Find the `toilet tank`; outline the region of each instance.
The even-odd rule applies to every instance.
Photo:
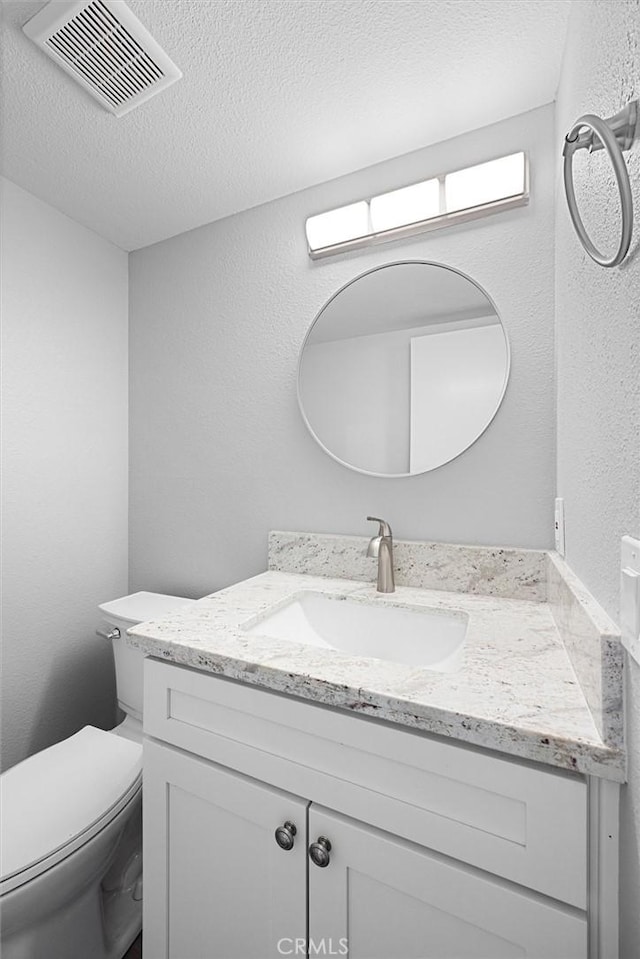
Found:
[[[143,699],[143,668],[144,654],[126,644],[125,635],[128,629],[143,622],[160,619],[194,604],[195,600],[169,595],[141,591],[103,604],[99,606],[103,622],[111,631],[115,626],[121,634],[112,640],[115,668],[118,706],[127,714],[142,721]]]

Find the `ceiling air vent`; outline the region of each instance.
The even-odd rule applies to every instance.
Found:
[[[24,26],[24,32],[67,72],[83,86],[104,106],[119,118],[180,78],[181,72],[164,52],[122,0],[52,0]]]

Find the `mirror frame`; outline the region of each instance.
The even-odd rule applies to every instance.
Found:
[[[474,445],[487,430],[497,415],[505,396],[511,371],[511,346],[505,325],[493,299],[480,284],[463,271],[441,262],[415,259],[404,259],[385,263],[362,272],[345,283],[326,301],[317,313],[308,329],[299,351],[296,378],[296,388],[298,405],[305,426],[319,447],[333,460],[343,466],[362,475],[383,479],[394,479],[411,478],[425,475],[441,468],[459,457]],[[467,446],[454,456],[429,470],[413,473],[381,473],[363,469],[345,461],[328,449],[316,434],[308,419],[302,402],[301,379],[303,353],[315,325],[326,308],[348,287],[370,274],[392,266],[413,264],[440,267],[457,274],[465,280],[473,284],[489,301],[502,328],[506,346],[506,367],[503,385],[494,410],[483,429],[475,436]]]

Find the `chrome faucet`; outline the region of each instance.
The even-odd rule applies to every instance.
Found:
[[[372,538],[368,544],[367,557],[377,557],[378,561],[377,586],[377,592],[390,593],[395,591],[393,560],[393,545],[392,532],[388,523],[381,519],[369,516],[366,520],[380,523],[378,535]]]

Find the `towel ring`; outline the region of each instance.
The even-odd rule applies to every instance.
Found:
[[[629,251],[633,230],[633,203],[628,171],[621,151],[630,148],[635,139],[638,114],[638,101],[632,101],[616,115],[606,120],[591,114],[585,114],[577,120],[565,138],[563,153],[564,160],[563,171],[564,184],[569,213],[578,237],[589,256],[602,267],[614,267],[621,263]],[[579,213],[573,182],[572,162],[574,153],[583,147],[591,152],[604,148],[611,160],[620,195],[622,219],[620,243],[616,252],[611,256],[607,256],[598,250],[588,235]]]

